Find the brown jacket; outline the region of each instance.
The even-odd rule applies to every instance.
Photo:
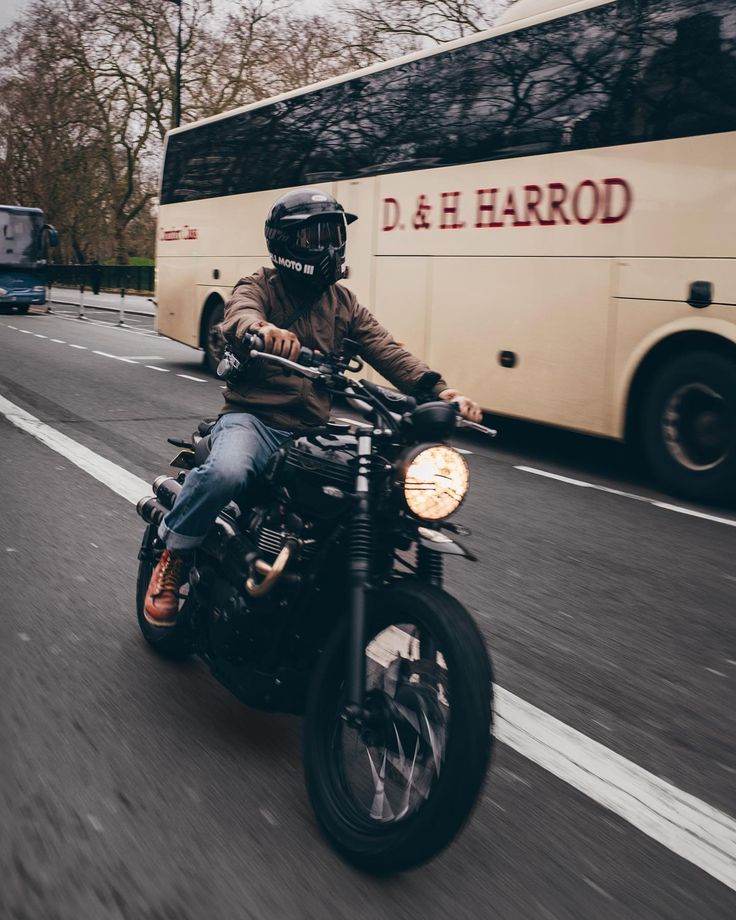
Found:
[[[289,326],[291,319],[303,306],[288,295],[276,270],[271,268],[261,268],[251,276],[240,280],[226,306],[222,329],[228,342],[236,352],[244,334],[264,320],[283,328],[288,326],[303,345],[327,353],[339,351],[346,336],[359,343],[361,356],[397,388],[410,394],[416,391],[429,367],[400,346],[366,308],[360,305],[352,292],[339,284],[331,286],[309,310],[300,314],[294,324]],[[248,411],[272,427],[293,431],[306,431],[323,426],[328,419],[331,405],[331,396],[309,380],[287,372],[273,363],[253,361],[248,367],[243,380],[225,390],[226,405],[223,412]],[[433,389],[436,394],[447,386],[442,379]]]

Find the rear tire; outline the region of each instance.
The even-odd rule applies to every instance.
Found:
[[[672,492],[693,500],[719,503],[736,498],[736,362],[721,354],[704,351],[678,356],[658,371],[645,395],[640,416],[640,436],[644,454],[655,476]]]
[[[217,368],[224,354],[225,340],[218,328],[224,319],[224,304],[219,300],[209,306],[205,317],[204,340],[204,353],[203,362],[208,371],[215,377]]]
[[[466,609],[444,591],[418,582],[404,581],[371,598],[366,636],[367,642],[393,624],[417,624],[423,635],[432,635],[446,663],[448,694],[451,704],[441,762],[424,802],[405,816],[383,823],[358,806],[347,782],[338,734],[350,730],[339,727],[346,664],[346,623],[342,624],[322,655],[310,687],[304,722],[304,763],[308,793],[320,827],[332,846],[350,863],[369,873],[386,874],[407,870],[429,860],[450,843],[467,820],[475,804],[485,777],[492,749],[491,721],[492,668],[482,637]],[[418,685],[409,683],[404,686],[409,693]]]
[[[176,660],[188,657],[193,652],[193,645],[188,625],[179,621],[173,626],[161,628],[153,626],[144,618],[144,606],[148,585],[156,563],[163,549],[156,550],[155,532],[152,525],[148,525],[142,541],[136,588],[136,609],[139,628],[144,638],[156,653],[166,658]]]

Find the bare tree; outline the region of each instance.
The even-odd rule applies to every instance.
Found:
[[[490,28],[494,21],[513,0],[489,0],[483,3],[476,0],[433,0],[426,2],[419,0],[365,0],[342,11],[341,15],[349,19],[348,42],[354,53],[366,63],[379,59],[387,59],[425,47],[469,35]],[[335,2],[335,13],[339,9]]]

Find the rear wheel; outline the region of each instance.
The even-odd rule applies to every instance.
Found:
[[[458,602],[437,588],[406,581],[372,598],[366,646],[368,724],[359,729],[342,719],[345,695],[346,631],[343,627],[323,654],[310,689],[304,724],[304,757],[307,788],[317,819],[329,841],[345,859],[366,871],[381,874],[402,871],[428,861],[453,839],[469,816],[483,783],[491,751],[491,711],[492,671],[485,644],[471,617]]]
[[[185,658],[193,652],[193,645],[188,625],[183,622],[178,622],[173,626],[163,628],[153,626],[145,619],[144,612],[145,599],[149,582],[155,566],[163,550],[162,546],[158,548],[153,526],[149,524],[144,535],[139,556],[139,564],[136,591],[136,610],[139,627],[145,639],[152,648],[163,657],[174,659]]]
[[[642,444],[647,459],[654,473],[671,491],[692,499],[715,502],[736,498],[736,362],[722,355],[708,352],[696,352],[675,358],[658,372],[645,396],[640,419]]]
[[[216,375],[217,367],[224,354],[225,340],[220,330],[220,325],[224,319],[224,305],[220,299],[208,306],[205,318],[204,339],[204,356],[203,360],[206,367],[212,375]]]

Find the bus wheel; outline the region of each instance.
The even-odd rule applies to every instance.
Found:
[[[223,356],[225,344],[224,338],[219,328],[224,319],[224,305],[220,300],[209,306],[205,317],[204,332],[204,365],[214,377],[218,365]]]
[[[736,362],[725,355],[704,351],[681,355],[665,365],[656,373],[645,396],[640,417],[641,427],[641,441],[646,458],[655,475],[671,491],[691,499],[713,502],[722,502],[736,497]]]

